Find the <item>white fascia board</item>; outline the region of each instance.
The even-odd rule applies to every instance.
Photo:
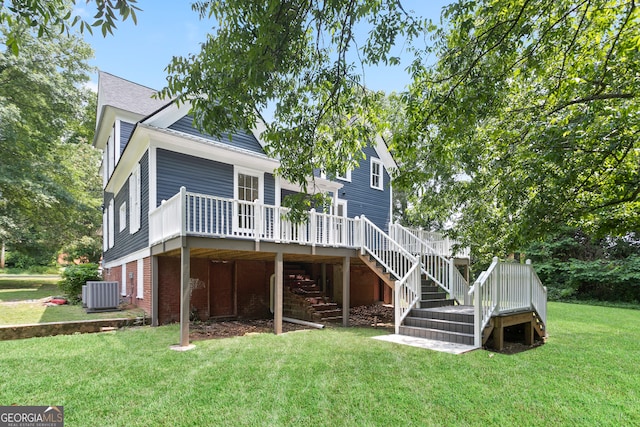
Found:
[[[136,126],[127,146],[122,154],[120,159],[107,184],[104,191],[117,194],[128,179],[132,171],[149,147],[149,136],[139,131],[139,126]]]
[[[307,179],[307,189],[309,194],[316,194],[320,192],[331,192],[335,193],[344,186],[342,185],[344,184],[317,177],[311,179]],[[285,180],[281,180],[281,189],[283,189],[298,192],[302,192],[302,189],[300,185],[291,183]],[[316,189],[320,191],[313,191],[309,192],[310,189]]]
[[[144,116],[114,107],[105,104],[100,112],[94,137],[93,146],[99,149],[104,150],[114,123],[118,119],[132,123],[136,123]]]
[[[391,155],[385,142],[380,134],[376,135],[374,148],[380,159],[383,163],[387,171],[390,172],[393,170],[397,169],[397,165],[395,161]]]
[[[112,268],[116,267],[151,256],[151,252],[149,247],[137,251],[124,256],[115,260],[104,263],[103,268]]]
[[[191,109],[191,104],[188,102],[184,102],[168,101],[169,104],[157,112],[143,120],[140,122],[145,124],[160,128],[166,128],[173,124],[185,116],[188,115]]]
[[[263,155],[257,154],[247,150],[236,148],[220,142],[167,129],[160,129],[147,126],[139,123],[138,129],[148,135],[152,142],[150,143],[155,147],[190,155],[223,163],[245,167],[254,170],[273,174],[275,170],[279,165],[278,161]]]
[[[262,139],[262,134],[266,131],[267,127],[264,121],[259,117],[258,117],[254,126],[251,130],[252,133],[258,142],[262,147],[263,149],[267,146],[266,142]]]

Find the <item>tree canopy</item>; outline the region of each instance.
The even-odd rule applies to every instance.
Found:
[[[0,164],[0,238],[11,246],[35,257],[49,258],[65,244],[86,235],[95,234],[100,224],[100,181],[97,175],[99,155],[90,145],[95,119],[95,95],[82,87],[88,80],[89,67],[86,61],[93,55],[90,47],[76,37],[49,32],[39,37],[24,27],[20,37],[21,51],[18,57],[7,51],[0,52],[0,150],[2,157]]]
[[[564,224],[581,227],[595,234],[621,234],[640,229],[640,159],[638,98],[640,94],[640,12],[633,1],[590,0],[498,1],[475,2],[459,1],[447,7],[443,15],[449,24],[434,35],[434,46],[421,52],[434,51],[439,59],[434,67],[425,67],[420,54],[411,68],[413,82],[406,96],[408,121],[395,135],[394,148],[403,165],[397,184],[413,190],[414,215],[428,214],[440,218],[456,217],[458,230],[467,242],[509,251]]]
[[[251,128],[269,106],[275,109],[263,135],[271,152],[282,160],[279,172],[286,179],[303,185],[316,167],[332,172],[344,171],[362,158],[362,148],[378,133],[387,134],[390,124],[381,106],[381,95],[367,90],[364,67],[369,64],[393,64],[399,61],[389,53],[399,38],[414,50],[415,60],[410,68],[413,83],[403,98],[405,109],[393,126],[392,152],[401,166],[394,183],[409,197],[414,219],[438,223],[454,220],[453,234],[478,247],[490,246],[492,251],[508,252],[566,222],[595,232],[620,234],[639,228],[640,156],[638,141],[639,48],[640,44],[639,13],[634,1],[610,0],[511,0],[455,1],[443,11],[444,27],[432,33],[433,45],[425,44],[424,31],[435,28],[404,9],[400,0],[264,1],[198,1],[193,6],[203,19],[214,18],[216,24],[199,53],[174,59],[168,67],[168,85],[163,94],[192,102],[196,124],[213,134],[235,127]],[[436,53],[436,65],[427,64],[427,56]]]
[[[209,1],[196,2],[193,7],[203,20],[213,18],[214,32],[208,36],[199,53],[174,59],[168,67],[168,86],[162,94],[192,103],[196,124],[213,135],[228,129],[241,128],[252,129],[268,109],[274,114],[262,136],[272,154],[280,158],[282,163],[279,172],[283,177],[306,188],[308,179],[320,167],[330,174],[347,170],[362,158],[362,149],[384,125],[377,114],[380,95],[366,90],[366,83],[361,64],[396,63],[397,59],[389,53],[398,37],[416,37],[422,23],[406,12],[396,0],[358,1],[335,0],[322,2],[269,0],[265,1],[237,0],[227,2]],[[362,36],[362,28],[374,28],[368,35]]]
[[[64,33],[69,34],[71,28],[77,25],[81,32],[85,30],[92,33],[92,27],[99,27],[105,36],[116,28],[116,22],[120,19],[125,20],[130,17],[136,23],[136,13],[139,9],[136,5],[136,0],[85,0],[85,4],[94,3],[96,12],[91,23],[78,14],[74,14],[71,6],[83,2],[79,0],[0,0],[0,25],[5,24],[2,31],[5,35],[4,42],[13,54],[18,54],[22,41],[21,31],[26,27],[35,30],[38,36],[51,35],[58,33]]]

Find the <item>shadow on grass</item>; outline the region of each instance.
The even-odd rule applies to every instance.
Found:
[[[38,323],[60,322],[67,321],[75,321],[94,320],[120,318],[134,318],[142,315],[143,311],[140,309],[125,310],[96,313],[87,313],[85,309],[80,305],[68,305],[52,306],[48,306],[42,314]]]
[[[60,288],[55,284],[51,283],[8,281],[0,282],[0,302],[34,300],[56,295],[60,294]]]

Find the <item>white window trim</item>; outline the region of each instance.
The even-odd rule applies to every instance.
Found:
[[[108,235],[108,209],[103,211],[103,225],[102,229],[103,245],[103,252],[105,252],[109,249],[108,242],[109,242]]]
[[[109,203],[108,210],[108,216],[107,220],[108,224],[108,247],[109,249],[113,247],[114,245],[114,201],[112,198]]]
[[[120,205],[119,212],[119,232],[121,232],[126,229],[127,217],[127,205],[126,201]]]
[[[121,279],[121,296],[126,296],[127,273],[126,263],[122,264],[121,272],[122,270]]]
[[[138,163],[132,172],[129,178],[129,213],[130,217],[129,221],[130,225],[130,234],[134,234],[140,229],[141,225],[141,181],[140,164]]]
[[[374,189],[380,190],[384,190],[384,166],[381,160],[377,158],[371,157],[370,160],[370,187]],[[378,166],[379,175],[378,186],[374,185],[374,164]]]
[[[144,260],[141,259],[137,260],[137,271],[136,275],[137,289],[137,299],[144,299],[144,268],[143,261]]]
[[[337,172],[335,177],[336,178],[334,179],[349,182],[353,181],[352,180],[352,173],[351,169],[348,169],[345,176],[340,176]],[[320,178],[325,179],[327,179],[326,171],[322,170],[320,172]]]
[[[240,174],[252,176],[258,178],[258,202],[263,204],[264,198],[264,172],[252,169],[234,165],[233,189],[234,193],[233,197],[235,201],[239,201],[238,184],[238,175]],[[238,219],[239,214],[237,210],[238,203],[234,203],[233,222],[233,229],[242,232],[250,230],[239,226]]]

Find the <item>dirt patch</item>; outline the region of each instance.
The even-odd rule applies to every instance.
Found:
[[[274,329],[273,323],[273,319],[259,319],[257,320],[238,320],[222,321],[192,322],[190,326],[190,339],[194,341],[200,340],[224,338],[239,336],[256,333],[273,333]],[[393,307],[385,305],[371,305],[351,308],[349,323],[352,326],[365,327],[393,328]],[[283,322],[283,332],[288,332],[307,329],[314,329],[307,326]],[[325,324],[329,327],[341,325],[341,322]]]

